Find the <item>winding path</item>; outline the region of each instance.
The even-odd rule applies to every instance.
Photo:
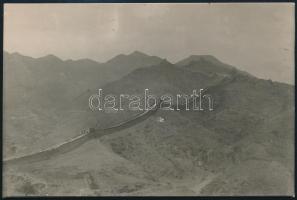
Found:
[[[160,106],[161,101],[159,99],[159,101],[156,106],[156,109],[148,110],[136,116],[132,119],[104,129],[96,129],[92,132],[90,132],[78,136],[62,143],[53,147],[37,152],[27,155],[19,157],[3,160],[3,164],[6,165],[17,164],[17,165],[47,160],[57,155],[65,153],[70,151],[76,148],[84,143],[90,139],[105,136],[103,135],[108,135],[128,128],[133,126],[145,120],[156,112]]]

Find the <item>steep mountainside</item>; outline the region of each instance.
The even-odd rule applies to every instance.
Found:
[[[9,146],[5,150],[5,155],[9,156],[28,153],[44,146],[52,145],[74,134],[78,134],[82,128],[80,122],[80,110],[75,107],[74,103],[83,95],[91,90],[118,79],[124,76],[133,70],[139,68],[149,66],[155,63],[161,62],[160,58],[143,54],[139,52],[135,52],[128,55],[122,55],[123,59],[114,58],[104,63],[99,63],[89,59],[71,60],[62,60],[54,55],[50,55],[38,58],[34,58],[15,53],[10,53],[4,52],[4,105],[6,129],[5,131],[11,133],[8,135],[4,135]],[[88,100],[82,103],[87,106]],[[45,142],[44,137],[49,139]]]

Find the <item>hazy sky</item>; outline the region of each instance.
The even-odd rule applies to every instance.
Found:
[[[136,50],[142,51],[147,54],[160,56],[174,62],[193,54],[210,54],[227,63],[234,65],[259,77],[290,83],[294,83],[294,4],[290,3],[250,3],[246,4],[6,4],[4,12],[4,49],[10,52],[15,52],[34,57],[38,57],[50,54],[54,54],[63,59],[70,59],[89,58],[103,62],[120,53],[128,54]]]

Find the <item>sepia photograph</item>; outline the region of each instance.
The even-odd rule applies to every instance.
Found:
[[[295,3],[259,3],[4,3],[3,8],[3,152],[2,193],[4,197],[48,196],[211,196],[294,196],[295,156],[295,44]]]

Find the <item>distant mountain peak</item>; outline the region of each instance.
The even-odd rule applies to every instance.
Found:
[[[48,54],[48,55],[38,58],[39,59],[46,60],[47,61],[51,61],[62,62],[63,60],[56,56],[52,54]]]
[[[133,56],[143,56],[141,57],[145,56],[149,56],[148,55],[142,52],[135,50],[137,51],[135,51],[128,55]]]
[[[106,62],[107,64],[116,65],[122,65],[120,66],[127,65],[132,65],[136,66],[136,65],[140,67],[150,65],[153,63],[154,64],[158,64],[162,59],[158,57],[154,56],[151,56],[136,50],[136,51],[133,52],[127,55],[128,54],[120,54],[114,57]]]
[[[222,62],[214,56],[210,55],[192,55],[176,63],[175,64],[180,67],[184,67],[190,70],[197,72],[202,72],[207,74],[211,74],[230,75],[232,71],[236,69],[237,70],[236,68],[230,65],[226,64]]]
[[[224,63],[215,57],[216,56],[210,55],[191,55],[186,58],[181,60],[176,63],[174,63],[178,66],[185,66],[190,64],[193,63],[201,62],[202,63],[208,63],[216,65],[220,65],[229,68],[234,68]]]
[[[214,63],[218,64],[219,63],[221,64],[222,62],[214,56],[212,55],[190,55],[190,56],[176,63],[178,65],[186,65],[191,63],[192,62],[197,62],[201,61]]]
[[[80,59],[76,60],[76,61],[88,63],[98,64],[102,64],[100,62],[87,58],[82,58],[84,59]]]
[[[4,51],[3,55],[7,60],[7,58],[16,59],[33,59],[32,57],[23,55],[17,52],[14,52],[10,53],[6,51]]]
[[[49,54],[43,57],[44,58],[58,59],[61,60],[60,58],[52,54]]]

